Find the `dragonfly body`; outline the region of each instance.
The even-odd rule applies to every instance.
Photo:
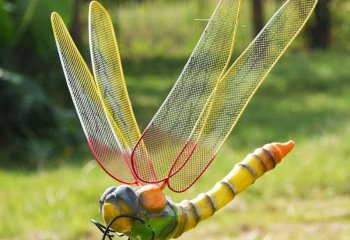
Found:
[[[122,233],[133,239],[165,239],[176,238],[180,236],[185,232],[193,228],[200,222],[211,216],[217,211],[233,200],[236,195],[245,189],[266,172],[273,169],[294,146],[294,142],[291,141],[284,144],[275,143],[266,145],[261,148],[256,149],[253,153],[248,155],[243,161],[236,165],[230,173],[210,190],[191,200],[185,200],[178,204],[173,202],[168,198],[164,194],[160,188],[154,185],[148,185],[132,189],[128,186],[124,185],[107,189],[100,199],[100,208],[106,223],[112,223],[110,228],[117,232]],[[117,219],[113,221],[117,216],[124,216]]]
[[[200,177],[212,162],[260,85],[308,20],[318,0],[287,0],[274,15],[242,54],[228,67],[231,61],[242,0],[220,0],[199,41],[170,93],[142,134],[138,128],[126,87],[120,59],[118,46],[110,16],[100,3],[92,1],[89,8],[89,39],[93,75],[80,54],[59,14],[53,13],[51,19],[56,43],[64,72],[71,95],[90,148],[97,161],[107,174],[125,185],[107,189],[100,199],[100,210],[108,227],[95,223],[109,238],[110,229],[128,236],[133,239],[163,239],[176,238],[195,226],[201,221],[211,216],[262,175],[275,167],[294,145],[294,142],[268,144],[248,155],[241,163],[237,164],[229,174],[212,189],[192,200],[175,203],[165,196],[162,190],[165,186],[174,192],[183,192],[190,188]],[[126,185],[138,185],[134,189]]]

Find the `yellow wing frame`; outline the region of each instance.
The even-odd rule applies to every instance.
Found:
[[[221,0],[209,21],[199,41],[179,78],[168,96],[144,132],[141,136],[133,112],[126,87],[117,43],[111,19],[105,9],[96,1],[91,2],[89,10],[89,32],[90,48],[94,77],[91,74],[70,36],[60,16],[56,13],[52,13],[52,25],[58,50],[70,92],[91,149],[96,159],[105,171],[120,182],[128,184],[159,183],[167,182],[170,189],[176,192],[186,191],[197,180],[209,165],[236,124],[239,118],[259,86],[288,47],[304,26],[316,5],[317,0],[287,0],[261,32],[227,71],[226,70],[232,54],[240,12],[241,0]]]
[[[271,70],[283,54],[305,25],[317,4],[317,0],[287,0],[274,15],[259,34],[241,55],[233,64],[219,81],[218,85],[210,98],[211,103],[207,106],[188,140],[191,145],[189,148],[192,150],[184,163],[179,163],[177,169],[181,169],[169,179],[168,185],[174,191],[179,192],[184,191],[193,185],[213,160],[223,144],[235,126],[237,122],[258,88]]]
[[[126,87],[120,59],[118,46],[116,40],[111,20],[105,9],[98,2],[94,1],[90,3],[89,14],[89,30],[92,63],[95,78],[91,75],[90,71],[73,41],[64,23],[58,13],[53,13],[51,19],[54,34],[57,47],[68,86],[81,123],[90,147],[96,159],[103,169],[111,176],[120,182],[128,184],[139,183],[131,168],[130,155],[133,148],[140,136],[140,132],[134,116]]]
[[[140,169],[140,165],[147,161],[151,161],[158,182],[165,181],[169,176],[169,172],[176,172],[174,162],[184,162],[191,149],[186,147],[186,142],[203,111],[213,90],[224,73],[232,55],[238,22],[241,4],[241,0],[221,0],[218,4],[194,50],[184,68],[173,88],[164,102],[143,133],[141,137],[140,143],[144,143],[147,147],[147,152],[145,152],[141,144],[136,145],[132,155],[132,164],[134,169]],[[148,171],[139,171],[137,174],[138,178],[145,182],[155,183]]]
[[[105,107],[108,114],[109,119],[112,119],[112,125],[117,137],[121,142],[124,149],[132,149],[140,137],[141,135],[133,111],[129,98],[121,63],[119,51],[111,19],[106,10],[97,2],[93,1],[90,5],[89,10],[89,30],[90,50],[94,75],[98,90]]]

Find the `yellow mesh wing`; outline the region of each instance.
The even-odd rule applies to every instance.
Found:
[[[318,1],[315,0],[289,0],[279,9],[256,38],[229,69],[220,81],[214,93],[210,99],[212,103],[208,105],[198,124],[192,133],[191,137],[188,141],[189,148],[192,149],[186,160],[186,166],[181,162],[175,163],[180,165],[174,169],[179,169],[183,166],[169,181],[170,188],[175,191],[183,191],[190,187],[199,177],[214,158],[224,142],[236,124],[239,118],[257,89],[275,64],[301,30],[309,18]]]
[[[57,47],[67,83],[76,109],[81,123],[90,147],[96,159],[105,171],[114,178],[121,182],[131,184],[136,182],[134,175],[132,174],[129,154],[126,153],[121,144],[115,137],[115,133],[109,122],[102,102],[98,93],[97,87],[93,78],[88,68],[73,41],[66,27],[61,18],[57,13],[53,13],[51,19],[52,25]]]
[[[89,14],[89,32],[90,48],[93,70],[98,89],[108,113],[115,132],[124,149],[128,149],[130,152],[140,137],[140,132],[134,116],[132,108],[125,83],[118,47],[111,19],[106,10],[97,2],[94,1],[90,3]]]
[[[135,168],[140,169],[142,164],[147,160],[152,162],[158,181],[166,179],[175,161],[181,161],[184,159],[178,159],[188,154],[185,144],[202,112],[208,102],[208,99],[224,72],[232,54],[233,44],[238,21],[241,2],[240,0],[221,0],[209,21],[200,39],[182,72],[170,93],[144,132],[141,138],[147,147],[147,152],[144,151],[141,145],[136,145],[132,157],[132,163]],[[141,171],[137,175],[143,181],[153,182],[152,177],[147,171]]]

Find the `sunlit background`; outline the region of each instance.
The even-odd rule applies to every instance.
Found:
[[[294,150],[278,168],[265,176],[221,211],[182,237],[182,239],[350,239],[350,2],[339,0],[320,0],[320,4],[309,23],[274,69],[251,102],[217,159],[196,185],[184,194],[167,193],[176,201],[194,197],[200,193],[208,190],[252,150],[269,142],[294,139],[297,144]],[[101,221],[98,211],[98,200],[103,191],[109,186],[118,184],[99,168],[91,155],[67,88],[54,41],[50,23],[50,12],[57,11],[62,15],[86,61],[90,62],[87,32],[88,1],[70,0],[51,1],[43,0],[0,0],[0,235],[0,239],[99,239],[102,233],[90,223],[91,217]],[[101,0],[113,18],[130,96],[139,125],[144,129],[166,96],[179,75],[217,3],[215,0]],[[283,2],[282,0],[245,0],[238,29],[238,38],[233,58],[239,55]]]

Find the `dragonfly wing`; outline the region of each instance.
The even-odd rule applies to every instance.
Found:
[[[109,117],[113,123],[114,130],[123,147],[131,150],[139,139],[141,135],[133,113],[126,86],[122,69],[118,46],[110,17],[105,9],[97,2],[95,1],[90,3],[89,14],[89,34],[92,63],[94,75],[100,95],[106,108],[110,114]]]
[[[212,98],[212,104],[205,110],[209,114],[204,114],[196,128],[192,136],[195,143],[194,151],[189,155],[186,165],[169,180],[168,185],[174,191],[179,192],[184,191],[190,187],[196,181],[209,165],[236,124],[239,118],[259,86],[288,47],[301,30],[309,18],[318,0],[288,0],[270,20],[261,32],[229,69],[220,81]]]
[[[72,98],[89,145],[97,161],[107,173],[118,181],[128,184],[136,183],[136,179],[132,173],[128,154],[123,149],[120,142],[114,136],[113,131],[109,124],[103,105],[99,96],[95,82],[88,68],[73,41],[66,27],[61,18],[57,13],[53,13],[51,19],[54,34],[59,54],[66,79]]]
[[[154,170],[158,180],[165,180],[168,176],[170,170],[174,162],[179,160],[183,156],[187,156],[186,141],[190,135],[208,101],[208,98],[214,89],[218,81],[223,74],[232,54],[233,44],[238,20],[241,0],[221,0],[209,21],[199,41],[172,90],[142,135],[141,140],[147,147],[147,153],[144,152],[141,145],[137,144],[132,155],[132,166],[138,170],[145,160],[150,160],[154,166]],[[142,181],[153,182],[150,175],[142,173],[138,174],[138,176]]]
[[[91,1],[89,9],[89,29],[90,49],[94,75],[98,91],[107,114],[111,126],[114,130],[115,136],[119,141],[122,147],[127,153],[130,156],[133,148],[141,136],[133,111],[126,86],[117,42],[111,19],[108,13],[99,2]],[[146,160],[140,164],[140,168],[136,171],[143,171],[153,177],[151,164]],[[140,146],[145,154],[147,153],[146,149],[141,141]],[[130,157],[128,160],[130,165]]]

